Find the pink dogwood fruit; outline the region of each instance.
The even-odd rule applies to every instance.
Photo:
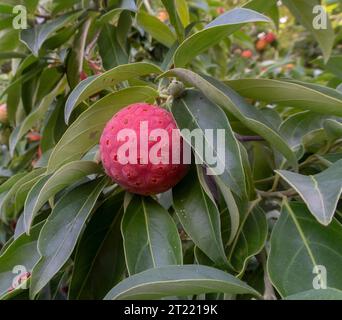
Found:
[[[163,108],[145,103],[137,103],[128,106],[116,113],[113,117],[106,125],[102,133],[100,141],[100,151],[102,164],[108,176],[125,189],[133,193],[144,195],[149,195],[161,193],[175,186],[184,176],[188,169],[188,165],[184,164],[182,155],[183,147],[183,142],[181,138],[175,122],[171,114]]]

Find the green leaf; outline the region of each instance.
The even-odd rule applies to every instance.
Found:
[[[17,266],[23,266],[26,268],[26,272],[30,272],[31,273],[34,266],[39,260],[40,256],[37,250],[37,240],[42,224],[38,224],[32,228],[30,236],[24,234],[19,237],[11,243],[1,255],[0,258],[0,298],[7,294],[12,286],[13,281],[18,275],[14,269]]]
[[[236,8],[225,13],[220,16],[205,26],[205,28],[189,37],[179,46],[174,55],[174,63],[176,67],[183,67],[199,54],[218,43],[224,38],[241,28],[245,23],[254,22],[270,22],[271,20],[267,17],[253,10],[242,8]]]
[[[71,113],[76,106],[81,102],[97,92],[102,90],[113,86],[123,81],[131,79],[137,77],[145,75],[154,74],[158,74],[162,71],[156,66],[152,64],[142,62],[138,62],[119,66],[107,71],[102,74],[98,76],[92,76],[80,82],[77,86],[71,93],[68,98],[65,107],[65,120],[68,124],[70,117]]]
[[[327,288],[325,289],[314,289],[294,294],[286,297],[285,300],[337,300],[342,300],[342,291],[332,288]]]
[[[332,141],[337,140],[342,138],[342,123],[336,120],[332,119],[326,119],[323,123],[323,127],[330,141],[331,140]]]
[[[309,110],[314,112],[338,116],[342,116],[342,96],[338,91],[333,89],[301,82],[295,82],[266,79],[242,79],[227,81],[226,83],[241,95],[245,97],[279,105],[300,108],[304,110]]]
[[[177,228],[175,223],[167,211],[153,199],[149,197],[134,196],[131,200],[124,214],[121,225],[125,254],[127,268],[130,275],[152,268],[175,264],[182,264],[182,251],[181,244]]]
[[[271,238],[271,247],[268,262],[268,270],[271,281],[281,295],[284,297],[304,291],[313,289],[313,281],[317,275],[317,270],[314,274],[314,266],[320,266],[326,268],[327,284],[323,273],[321,279],[321,284],[341,290],[342,288],[342,271],[341,267],[342,259],[342,226],[337,220],[333,220],[331,224],[327,227],[323,226],[316,221],[308,211],[305,205],[301,203],[284,203],[280,217],[273,230]]]
[[[277,170],[277,173],[296,190],[308,207],[308,208],[318,221],[324,225],[328,225],[332,220],[334,214],[342,191],[342,159],[332,165],[326,170],[315,175],[311,175],[307,176],[283,170]]]
[[[97,23],[101,24],[108,23],[116,24],[119,19],[120,16],[123,11],[134,12],[136,12],[137,8],[134,0],[123,0],[119,8],[115,8],[107,12],[102,15],[97,19]]]
[[[171,47],[172,45],[176,40],[176,38],[172,31],[170,30],[168,26],[159,20],[158,18],[147,13],[142,11],[140,11],[137,15],[137,21],[138,25],[139,25],[155,39],[167,47]]]
[[[13,155],[16,146],[21,138],[26,134],[28,130],[32,128],[38,121],[43,119],[46,115],[48,109],[55,98],[59,94],[65,89],[66,85],[66,80],[64,76],[55,88],[48,94],[44,97],[37,108],[33,112],[28,115],[18,129],[13,131],[10,137],[10,153]]]
[[[124,280],[111,290],[105,297],[106,300],[123,300],[156,299],[173,296],[183,296],[206,293],[217,292],[221,292],[231,294],[239,294],[248,293],[258,297],[259,295],[255,290],[240,280],[229,274],[215,268],[197,265],[185,265],[183,266],[170,266],[151,269],[132,276]]]
[[[323,59],[319,58],[313,62],[318,63],[321,68],[326,70],[337,76],[338,78],[342,79],[342,55],[334,55],[336,56],[331,56],[329,60],[328,60],[326,64],[323,63]],[[1,53],[0,56],[1,58]]]
[[[28,48],[36,56],[38,56],[38,52],[45,40],[51,36],[54,32],[63,27],[67,24],[75,20],[80,16],[81,12],[77,12],[75,13],[67,14],[59,17],[55,19],[50,22],[38,25],[31,29],[26,29],[22,30],[20,35],[20,39]]]
[[[261,111],[250,105],[240,96],[234,91],[220,82],[212,78],[205,76],[202,77],[191,71],[180,68],[175,68],[161,75],[165,77],[175,76],[185,82],[189,83],[197,88],[210,100],[233,115],[239,120],[248,128],[254,131],[268,141],[274,148],[282,153],[290,162],[295,169],[297,166],[297,161],[295,155],[287,144],[272,125],[265,117]]]
[[[239,146],[225,114],[218,106],[207,99],[204,95],[197,91],[193,90],[187,90],[185,95],[173,101],[171,110],[179,128],[180,128],[184,140],[193,147],[194,151],[200,160],[205,163],[209,171],[220,179],[235,193],[242,198],[247,197],[245,178]],[[191,138],[191,134],[194,130],[199,131],[204,143],[198,143]],[[211,140],[207,131],[217,130],[224,130],[224,145],[219,138],[219,132],[214,132]],[[211,163],[213,159],[207,159],[209,154],[215,157],[216,163]]]
[[[180,21],[181,21],[184,28],[188,26],[190,22],[190,19],[189,8],[186,0],[175,0],[175,4],[176,8]]]
[[[326,25],[322,25],[322,14],[321,9],[319,12],[315,12],[314,7],[325,8],[321,4],[321,0],[305,0],[301,1],[295,0],[284,0],[282,4],[286,5],[291,12],[298,20],[302,25],[310,31],[315,38],[319,44],[323,52],[325,62],[327,62],[331,54],[332,49],[334,42],[334,31],[332,27],[328,16],[327,18]],[[320,28],[314,27],[315,20],[322,27]],[[324,10],[323,14],[325,17],[329,14]]]
[[[33,297],[45,286],[67,261],[72,253],[83,228],[100,194],[108,182],[107,178],[103,178],[82,185],[65,194],[57,203],[51,214],[46,221],[40,233],[38,241],[38,248],[41,258],[34,268],[32,274],[30,290],[30,295]]]
[[[302,145],[304,136],[323,127],[323,124],[327,116],[323,116],[319,114],[312,113],[309,111],[303,111],[305,112],[300,112],[290,116],[282,123],[279,129],[280,134],[284,137],[293,150],[299,149]]]
[[[212,199],[202,188],[197,176],[196,170],[192,169],[182,181],[173,188],[173,198],[174,208],[181,223],[185,231],[196,245],[214,262],[221,267],[229,267],[229,265],[226,257],[222,240],[220,216],[219,211],[215,203]]]
[[[123,192],[108,198],[96,211],[92,217],[85,230],[76,251],[72,278],[69,290],[69,299],[75,300],[76,299],[103,299],[107,292],[116,284],[123,279],[126,268],[124,254],[122,239],[120,229],[121,220],[123,212]]]
[[[43,175],[41,174],[45,172],[45,169],[38,169],[30,172],[26,174],[14,184],[6,195],[2,200],[0,203],[0,211],[2,214],[2,216],[7,218],[13,214],[15,208],[14,207],[15,203],[14,199],[17,192],[21,186],[22,186],[31,180],[36,178],[37,177]]]
[[[107,70],[115,67],[119,65],[128,63],[128,55],[119,44],[117,36],[118,32],[118,28],[115,27],[109,24],[105,24],[102,29],[98,39],[99,52],[102,59],[103,66]]]
[[[178,8],[177,8],[179,4],[177,0],[162,0],[162,2],[168,13],[170,21],[176,32],[179,42],[183,41],[184,37],[184,32],[185,32],[184,28],[182,24],[182,21],[179,15]]]
[[[49,159],[48,168],[49,173],[54,171],[62,165],[73,160],[79,160],[88,150],[99,142],[99,139],[105,125],[113,116],[117,112],[122,108],[133,103],[145,101],[152,102],[158,96],[158,92],[149,87],[130,87],[107,95],[95,103],[79,116],[70,126],[56,145]]]
[[[245,221],[242,225],[241,230],[233,246],[229,247],[230,251],[229,258],[230,256],[230,261],[235,269],[241,274],[243,273],[247,265],[248,260],[252,257],[259,253],[264,246],[267,238],[268,228],[267,224],[266,215],[264,211],[259,207],[257,207],[249,213]]]
[[[12,51],[8,52],[0,52],[0,60],[5,60],[15,58],[24,58],[28,56],[24,53]]]
[[[80,81],[80,76],[83,69],[84,54],[85,50],[86,42],[88,34],[93,18],[94,17],[88,17],[83,23],[79,31],[76,35],[74,41],[67,58],[66,65],[66,73],[69,85],[71,89],[75,88]]]
[[[100,173],[101,169],[95,162],[89,161],[74,161],[63,166],[53,174],[42,177],[31,189],[25,201],[24,214],[25,230],[28,235],[34,217],[41,207],[52,197],[58,192],[75,182],[91,174]]]

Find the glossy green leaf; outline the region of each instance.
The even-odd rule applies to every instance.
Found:
[[[122,300],[155,299],[179,295],[184,296],[204,293],[221,292],[231,294],[238,294],[249,293],[256,296],[260,295],[245,283],[229,274],[215,268],[197,265],[185,265],[183,266],[170,266],[151,269],[132,276],[124,280],[111,290],[105,297],[106,300]]]
[[[24,234],[10,244],[6,249],[0,256],[0,298],[9,293],[12,286],[13,282],[18,275],[18,271],[21,272],[32,272],[33,267],[39,260],[40,256],[37,250],[37,240],[42,224],[40,224],[33,227],[30,236]],[[25,267],[26,271],[18,268],[19,265]],[[16,266],[18,269],[17,271],[15,268]]]
[[[52,21],[43,24],[37,25],[33,28],[29,29],[25,29],[21,31],[20,39],[36,57],[38,54],[39,50],[46,39],[53,34],[53,33],[67,24],[77,19],[82,12],[77,12],[75,13],[67,14],[59,17]]]
[[[218,106],[210,101],[200,92],[193,90],[187,90],[184,96],[174,100],[172,106],[171,110],[180,130],[185,129],[189,129],[181,131],[183,138],[193,149],[200,160],[208,166],[207,172],[216,176],[235,193],[242,198],[247,197],[244,171],[239,146],[225,114]],[[190,136],[196,130],[203,139],[203,143],[199,143]],[[223,136],[225,141],[221,141],[218,130],[224,130]],[[215,164],[209,155],[215,158]],[[212,137],[208,132],[213,132]]]
[[[198,179],[196,170],[192,169],[182,181],[173,188],[173,201],[175,210],[180,221],[185,231],[195,244],[214,262],[221,267],[229,267],[227,259],[224,250],[221,233],[221,226],[219,210],[213,200],[203,189]]]
[[[168,47],[171,47],[174,42],[176,41],[176,37],[166,24],[165,24],[156,17],[142,11],[140,11],[137,15],[137,23],[156,40],[161,43]]]
[[[287,118],[281,125],[279,129],[280,134],[284,137],[293,150],[299,149],[302,145],[304,136],[312,132],[322,128],[325,120],[329,116],[323,116],[319,114],[312,113],[308,111],[297,113]]]
[[[114,24],[118,21],[119,17],[123,11],[128,11],[135,12],[137,9],[136,5],[134,0],[125,0],[121,2],[120,7],[112,9],[102,15],[98,18],[97,23],[102,24],[106,23],[110,23],[110,22]]]
[[[100,194],[108,182],[107,178],[103,178],[89,183],[84,184],[67,193],[58,201],[51,214],[46,221],[40,233],[38,241],[38,248],[41,258],[34,268],[32,274],[30,289],[30,295],[33,297],[45,286],[67,261],[75,248],[77,241],[83,229],[87,219],[92,211]]]
[[[289,300],[320,300],[318,301],[327,300],[342,300],[342,291],[340,290],[335,289],[331,288],[327,288],[323,289],[314,289],[302,292],[288,296],[284,299]]]
[[[260,252],[264,246],[267,238],[268,229],[265,212],[261,208],[257,207],[250,212],[243,223],[240,231],[236,240],[233,245],[229,248],[230,254],[229,252],[230,261],[235,269],[241,274],[245,269],[250,258]]]
[[[95,103],[78,117],[76,121],[73,122],[56,145],[49,159],[48,168],[48,172],[53,172],[62,165],[73,160],[79,160],[88,150],[99,142],[100,136],[105,125],[112,117],[112,116],[122,108],[130,104],[143,101],[152,102],[158,96],[158,92],[149,87],[130,87],[107,95]]]
[[[174,56],[174,63],[176,67],[183,67],[199,54],[218,43],[224,38],[236,31],[246,23],[253,22],[270,22],[270,19],[263,15],[255,11],[244,8],[236,8],[225,13],[220,16],[205,26],[205,28],[189,37],[179,46]]]
[[[281,105],[300,108],[304,110],[308,110],[319,113],[331,115],[342,116],[342,95],[336,90],[328,88],[323,91],[319,89],[326,88],[321,86],[311,85],[301,82],[294,82],[266,79],[242,79],[227,81],[226,83],[241,95],[253,99]]]
[[[334,214],[342,191],[342,159],[332,165],[327,169],[315,175],[311,175],[307,176],[283,170],[277,170],[279,175],[296,190],[308,207],[308,208],[318,221],[324,225],[328,225],[332,220]]]
[[[342,248],[339,243],[342,243],[342,226],[337,220],[333,220],[328,227],[323,226],[314,219],[303,203],[289,203],[285,202],[280,217],[273,230],[271,240],[271,249],[268,260],[268,270],[271,281],[281,295],[284,297],[304,291],[313,289],[315,279],[319,280],[317,277],[319,271],[313,268],[325,268],[327,278],[321,272],[320,284],[342,290],[342,271],[341,267],[342,259]]]
[[[302,25],[310,31],[317,41],[322,49],[325,60],[326,61],[329,59],[332,49],[334,42],[335,35],[330,22],[329,17],[327,17],[328,13],[326,11],[322,12],[323,6],[321,6],[321,2],[318,0],[284,0],[282,4],[286,5],[291,12],[299,21]],[[315,22],[318,25],[315,28]],[[319,8],[319,10],[315,10],[315,8]],[[321,18],[323,13],[323,19]]]
[[[125,64],[128,62],[128,58],[127,54],[119,44],[117,37],[118,29],[114,27],[109,24],[105,24],[102,29],[98,40],[99,52],[102,59],[102,62],[105,69],[108,70],[117,66],[121,64]]]
[[[178,265],[182,264],[182,253],[181,244],[177,228],[175,223],[167,211],[153,199],[147,197],[135,196],[129,203],[122,219],[121,228],[123,239],[127,269],[130,275],[143,271],[147,269],[176,264]]]
[[[49,94],[44,97],[37,108],[28,116],[27,116],[23,122],[20,126],[18,130],[13,131],[10,137],[10,151],[13,156],[15,148],[19,141],[27,132],[30,129],[40,120],[46,116],[46,113],[49,107],[58,94],[60,94],[65,88],[66,84],[66,80],[64,77],[59,83]]]
[[[184,28],[188,26],[190,22],[190,17],[188,4],[186,0],[175,0],[175,4],[176,8],[180,21],[181,21]]]
[[[161,0],[164,6],[168,13],[171,25],[173,26],[176,32],[178,40],[181,42],[184,38],[184,32],[185,32],[180,15],[179,14],[178,8],[179,4],[177,0]]]
[[[90,17],[83,22],[82,26],[79,31],[76,35],[71,49],[68,55],[66,63],[66,73],[69,85],[71,89],[75,88],[80,81],[80,76],[83,69],[83,63],[84,59],[86,42],[90,26],[92,22],[92,18]]]
[[[89,161],[74,161],[63,166],[53,174],[42,177],[33,187],[30,191],[25,201],[24,214],[25,227],[26,233],[29,233],[33,219],[40,208],[52,197],[58,192],[75,182],[91,174],[100,173],[101,169],[95,162]]]
[[[119,66],[107,71],[102,74],[98,76],[93,76],[89,77],[78,84],[76,88],[72,91],[67,100],[65,107],[65,119],[68,124],[70,117],[71,113],[76,106],[81,102],[97,92],[107,88],[109,88],[123,81],[131,79],[137,77],[145,75],[154,74],[158,74],[162,71],[156,66],[152,64],[142,62],[140,63],[138,62]]]
[[[68,295],[70,299],[103,299],[107,292],[116,284],[123,279],[126,268],[121,234],[120,230],[121,220],[123,212],[123,192],[107,199],[96,211],[92,217],[83,234],[76,251],[72,278]]]
[[[253,106],[248,104],[245,100],[234,91],[220,82],[212,78],[206,76],[202,77],[191,71],[185,69],[177,68],[164,73],[163,76],[175,76],[185,82],[189,83],[199,89],[207,98],[232,114],[247,127],[266,139],[271,145],[285,156],[296,169],[297,165],[297,161],[295,155],[287,144],[278,133],[276,128],[268,121],[260,111]]]
[[[37,169],[26,174],[14,184],[6,195],[2,200],[0,203],[0,213],[1,211],[3,217],[7,217],[12,216],[15,209],[14,207],[15,205],[15,196],[21,186],[41,175],[45,172],[45,169]]]

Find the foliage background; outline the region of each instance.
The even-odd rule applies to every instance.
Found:
[[[342,299],[342,219],[340,199],[342,186],[342,70],[342,50],[341,2],[332,0],[323,1],[329,17],[327,30],[312,29],[313,7],[321,3],[317,0],[252,1],[176,0],[155,1],[111,0],[96,1],[0,0],[0,100],[8,112],[1,111],[0,200],[0,298],[7,299],[142,299],[165,297],[199,299]],[[187,176],[172,190],[153,198],[130,195],[106,178],[99,160],[98,140],[105,123],[123,106],[140,101],[155,102],[171,111],[179,127],[192,129],[221,128],[226,129],[226,169],[223,175],[207,176],[203,167],[194,165]],[[13,7],[20,2],[27,9],[29,29],[21,30],[13,29]],[[178,97],[169,88],[172,78],[183,82],[187,89]],[[275,34],[276,40],[260,46],[268,34]],[[207,146],[215,150],[215,144]]]

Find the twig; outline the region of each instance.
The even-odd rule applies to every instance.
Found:
[[[279,198],[283,199],[285,197],[292,197],[296,195],[297,195],[297,193],[294,189],[290,188],[290,189],[282,191],[268,191],[256,190],[257,193],[261,196],[265,198]]]
[[[263,249],[258,256],[261,263],[263,267],[264,273],[264,282],[265,288],[263,296],[264,300],[277,300],[277,296],[276,295],[272,284],[268,274],[267,272],[266,253],[265,249]]]
[[[264,141],[265,139],[259,136],[247,136],[236,134],[236,138],[240,141],[243,142],[260,141]]]

